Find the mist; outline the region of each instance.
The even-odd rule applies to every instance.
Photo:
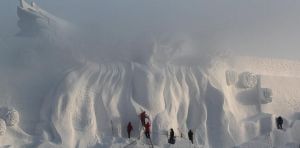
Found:
[[[49,1],[43,0],[35,1],[40,7],[68,23],[68,27],[63,28],[59,26],[50,29],[41,36],[31,37],[19,37],[15,34],[19,33],[17,12],[18,1],[2,0],[0,4],[0,62],[3,87],[2,91],[8,93],[4,90],[14,90],[16,85],[23,89],[28,88],[27,84],[33,85],[30,78],[39,79],[36,83],[44,86],[45,91],[52,86],[54,81],[49,82],[48,79],[59,79],[67,69],[83,61],[92,61],[100,63],[115,62],[123,62],[154,63],[161,65],[172,62],[188,64],[202,64],[208,61],[216,54],[228,54],[279,58],[294,59],[298,60],[300,51],[299,32],[300,20],[298,16],[300,5],[298,1],[283,1],[278,0],[272,1],[228,1],[224,2],[210,1],[196,1],[192,0],[187,2],[179,1],[140,1],[136,0],[120,1],[98,1],[94,0],[83,2],[79,0],[55,0]],[[30,92],[28,89],[23,92]]]
[[[77,0],[73,1],[67,0],[56,0],[50,1],[40,0],[35,2],[42,8],[56,16],[64,19],[76,27],[77,33],[73,34],[69,44],[74,45],[70,50],[79,51],[83,54],[94,59],[122,59],[125,55],[127,59],[139,52],[147,52],[143,55],[150,55],[156,42],[179,49],[183,44],[187,44],[194,49],[182,49],[180,54],[201,55],[216,50],[222,51],[223,50],[230,51],[238,55],[244,55],[282,58],[299,59],[299,49],[300,44],[298,41],[300,20],[297,16],[300,5],[298,1],[260,1],[258,0],[249,2],[241,1],[228,1],[224,2],[210,1],[190,1],[186,2],[180,1],[145,1],[131,0],[119,2],[113,1],[90,1],[84,2]],[[1,44],[9,44],[6,38],[13,38],[18,29],[17,24],[16,8],[19,1],[2,0],[0,3],[1,35]]]
[[[35,1],[40,7],[67,22],[72,29],[66,31],[66,28],[57,31],[53,34],[35,37],[19,37],[15,35],[21,30],[17,27],[18,18],[16,12],[19,1],[5,0],[0,0],[0,63],[3,82],[9,80],[19,82],[15,77],[20,79],[39,76],[44,82],[53,77],[59,78],[64,71],[82,61],[111,62],[137,62],[146,64],[154,61],[159,65],[171,62],[201,64],[199,61],[208,61],[216,54],[227,54],[292,59],[299,59],[300,51],[299,32],[300,20],[298,16],[300,9],[300,1],[282,1],[278,0],[266,1],[257,0],[253,1],[198,1],[194,0],[188,1],[161,1],[157,0],[149,1],[130,0],[124,1],[113,1],[93,0],[83,2],[79,0],[54,0],[50,1],[42,0]],[[12,85],[12,82],[1,83]]]

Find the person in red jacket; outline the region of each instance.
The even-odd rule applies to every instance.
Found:
[[[131,124],[131,122],[129,122],[127,126],[128,139],[129,138],[130,140],[130,136],[132,129],[133,131],[133,128]]]
[[[145,119],[148,118],[148,117],[145,111],[143,111],[140,115],[140,119],[143,127],[144,125],[145,127]]]
[[[150,122],[147,122],[145,125],[145,134],[146,138],[150,139],[150,126],[151,126]]]

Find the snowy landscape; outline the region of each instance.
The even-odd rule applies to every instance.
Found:
[[[58,1],[51,2],[39,1],[34,2],[22,0],[9,2],[5,0],[0,5],[0,29],[0,148],[152,148],[300,148],[300,44],[296,41],[300,35],[298,30],[292,30],[290,36],[296,42],[281,40],[287,37],[289,31],[285,25],[296,17],[288,14],[295,12],[300,3],[293,5],[290,1],[279,8],[291,10],[284,13],[276,13],[281,2],[277,1],[271,6],[267,3],[250,3],[254,6],[269,6],[256,10],[264,12],[267,17],[271,16],[277,19],[288,15],[291,19],[282,24],[277,24],[278,30],[265,28],[266,34],[273,40],[269,42],[260,38],[263,34],[258,26],[270,23],[261,19],[254,21],[256,15],[244,10],[236,9],[246,14],[230,13],[225,17],[238,23],[220,23],[224,16],[199,21],[194,18],[210,16],[196,11],[198,2],[186,5],[176,1],[172,2],[141,2],[129,0],[128,2],[101,2],[101,6],[96,2],[65,1],[58,5]],[[142,120],[150,124],[150,138],[145,137],[146,126]],[[218,15],[223,14],[223,10],[231,9],[231,6],[219,6]],[[175,143],[170,142],[170,128],[174,129]],[[131,138],[128,138],[128,122],[132,124]],[[199,2],[210,7],[216,6],[211,2]],[[278,117],[283,119],[282,129],[279,128]],[[292,45],[285,50],[278,48],[286,44]],[[247,16],[253,24],[243,24]],[[242,34],[250,34],[255,41],[251,42],[251,37],[242,37]],[[193,144],[188,133],[190,129],[193,133]],[[3,13],[5,3],[10,11]],[[261,50],[261,48],[271,48],[276,46],[279,50],[271,49]],[[155,12],[160,12],[159,16],[153,18]],[[234,49],[250,45],[243,50]],[[285,35],[281,38],[273,37],[280,34]],[[240,2],[241,9],[247,5]],[[283,34],[279,26],[284,25]],[[163,6],[170,6],[168,12]],[[142,112],[148,116],[142,119]],[[219,29],[226,25],[228,29]],[[212,10],[201,10],[206,13]],[[2,18],[7,18],[4,22]]]

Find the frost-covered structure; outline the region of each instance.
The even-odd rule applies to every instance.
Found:
[[[45,74],[54,70],[55,77],[23,77],[23,73],[17,74],[18,78],[8,82],[18,82],[30,85],[33,89],[26,89],[20,86],[6,96],[13,96],[8,99],[0,99],[0,105],[12,106],[16,109],[9,109],[0,112],[2,117],[8,125],[13,125],[0,140],[0,146],[13,147],[66,148],[90,148],[125,147],[132,142],[127,139],[126,126],[130,120],[135,129],[132,133],[133,143],[132,147],[148,147],[148,140],[143,137],[141,125],[138,115],[144,109],[150,116],[152,127],[151,136],[155,147],[171,147],[167,143],[167,131],[173,127],[177,140],[176,147],[189,147],[191,143],[187,139],[187,130],[192,129],[194,133],[194,141],[195,147],[212,148],[228,148],[245,143],[274,130],[272,115],[281,114],[285,117],[299,110],[299,89],[300,81],[297,77],[300,69],[299,62],[288,62],[281,60],[277,61],[257,58],[233,57],[229,63],[227,57],[205,57],[203,61],[200,57],[192,58],[188,55],[181,56],[181,49],[175,52],[175,56],[164,57],[157,45],[154,51],[138,54],[125,60],[115,60],[114,55],[107,61],[89,59],[89,54],[84,60],[75,58],[76,62],[62,68],[56,68],[66,63],[62,62],[53,63],[45,61],[44,57],[37,55],[37,75]],[[39,27],[24,26],[19,28],[25,31],[32,29],[37,32],[46,30],[52,32],[48,27],[56,23],[57,19],[48,19],[40,14],[47,14],[35,5],[24,4],[20,6],[19,15],[22,25],[38,23]],[[273,93],[275,100],[270,103],[261,105],[258,99],[257,77],[250,72],[242,73],[238,83],[236,72],[225,72],[229,69],[233,69],[240,73],[247,70],[263,76],[264,84],[259,87],[272,89],[274,93],[262,91],[261,95],[265,98],[269,98]],[[288,134],[296,142],[297,133]],[[48,58],[58,59],[59,52]],[[274,137],[279,135],[279,139],[289,139],[280,137],[281,133],[275,132]],[[236,83],[244,89],[237,87],[227,87]],[[17,109],[22,115],[22,119],[18,125],[19,115]],[[272,75],[286,76],[284,78],[272,77]],[[71,41],[72,49],[78,45]],[[284,145],[273,142],[274,147]],[[167,62],[160,62],[162,58],[167,58]],[[32,71],[27,66],[25,72]],[[30,18],[33,13],[39,16]],[[161,58],[157,58],[155,54],[160,54]],[[44,67],[45,62],[47,70],[39,68]],[[267,115],[261,114],[262,111],[270,114]],[[147,57],[151,60],[144,60],[143,57]],[[44,48],[43,44],[36,48]],[[19,85],[13,83],[12,88]],[[51,40],[51,43],[58,44],[57,42]],[[283,81],[273,82],[278,79]],[[68,57],[70,53],[63,55]],[[141,46],[139,49],[148,47]],[[181,133],[184,138],[180,138]]]
[[[0,135],[4,135],[6,130],[6,124],[4,120],[0,118]]]
[[[185,138],[189,128],[195,132],[195,144],[199,147],[211,148],[230,147],[243,144],[257,137],[274,130],[272,115],[278,113],[288,115],[298,109],[299,100],[287,100],[300,95],[298,91],[292,90],[293,95],[286,99],[283,97],[290,95],[286,90],[282,91],[281,85],[273,85],[284,82],[280,81],[275,83],[273,78],[267,75],[263,77],[265,81],[263,87],[269,87],[279,93],[271,93],[267,90],[262,96],[268,98],[273,95],[278,95],[275,97],[283,99],[259,106],[271,115],[254,116],[259,110],[255,107],[259,105],[257,88],[242,89],[228,86],[223,74],[228,69],[222,65],[218,67],[208,67],[206,72],[201,66],[185,66],[173,64],[159,67],[137,63],[110,63],[102,64],[87,62],[69,70],[67,74],[52,89],[42,102],[36,117],[40,119],[33,124],[27,122],[28,127],[33,127],[36,131],[32,137],[44,138],[41,142],[37,139],[39,147],[46,148],[76,147],[80,148],[91,147],[124,147],[130,142],[119,137],[126,137],[126,125],[130,120],[136,129],[141,126],[138,115],[143,108],[150,116],[152,124],[152,141],[158,147],[169,147],[166,145],[167,140],[166,131],[173,127],[176,136],[182,133]],[[141,144],[148,143],[138,129],[132,133],[132,138],[142,137],[131,147],[147,147]],[[294,78],[283,86],[288,87],[291,81],[300,82],[300,80]],[[253,102],[247,104],[248,98],[256,98]],[[290,134],[295,140],[298,134]],[[178,137],[178,141],[184,142],[184,138]],[[189,146],[188,140],[182,147]],[[24,108],[30,109],[33,107],[24,105]],[[21,121],[22,128],[27,123]],[[289,102],[296,102],[294,107]],[[296,84],[291,89],[297,89]],[[276,145],[283,145],[278,143],[272,142]],[[274,138],[280,133],[276,132]],[[280,110],[284,104],[284,110]],[[16,113],[12,111],[12,116]],[[11,141],[10,145],[15,145]],[[241,98],[246,100],[236,99]]]
[[[24,0],[20,0],[20,5],[18,6],[17,13],[19,18],[18,23],[18,27],[20,28],[20,32],[17,34],[20,36],[35,36],[45,32],[54,34],[55,33],[59,31],[63,31],[68,30],[67,26],[69,27],[68,23],[63,20],[56,17],[46,11],[42,9],[33,2],[30,4],[28,3]]]
[[[252,88],[256,86],[257,84],[257,76],[254,74],[250,72],[244,72],[240,74],[239,79],[239,80],[241,87],[246,88]]]

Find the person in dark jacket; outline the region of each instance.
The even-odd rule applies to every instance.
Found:
[[[189,140],[190,140],[193,145],[193,133],[191,129],[190,129],[188,133]]]
[[[283,119],[280,115],[277,119],[276,117],[276,122],[278,130],[279,129],[283,129],[282,124],[283,126]]]
[[[173,129],[171,127],[170,132],[170,137],[168,141],[168,143],[173,144],[175,144],[175,138]]]
[[[133,128],[131,124],[131,122],[129,122],[127,126],[128,139],[129,137],[130,139],[131,130],[132,132]]]

